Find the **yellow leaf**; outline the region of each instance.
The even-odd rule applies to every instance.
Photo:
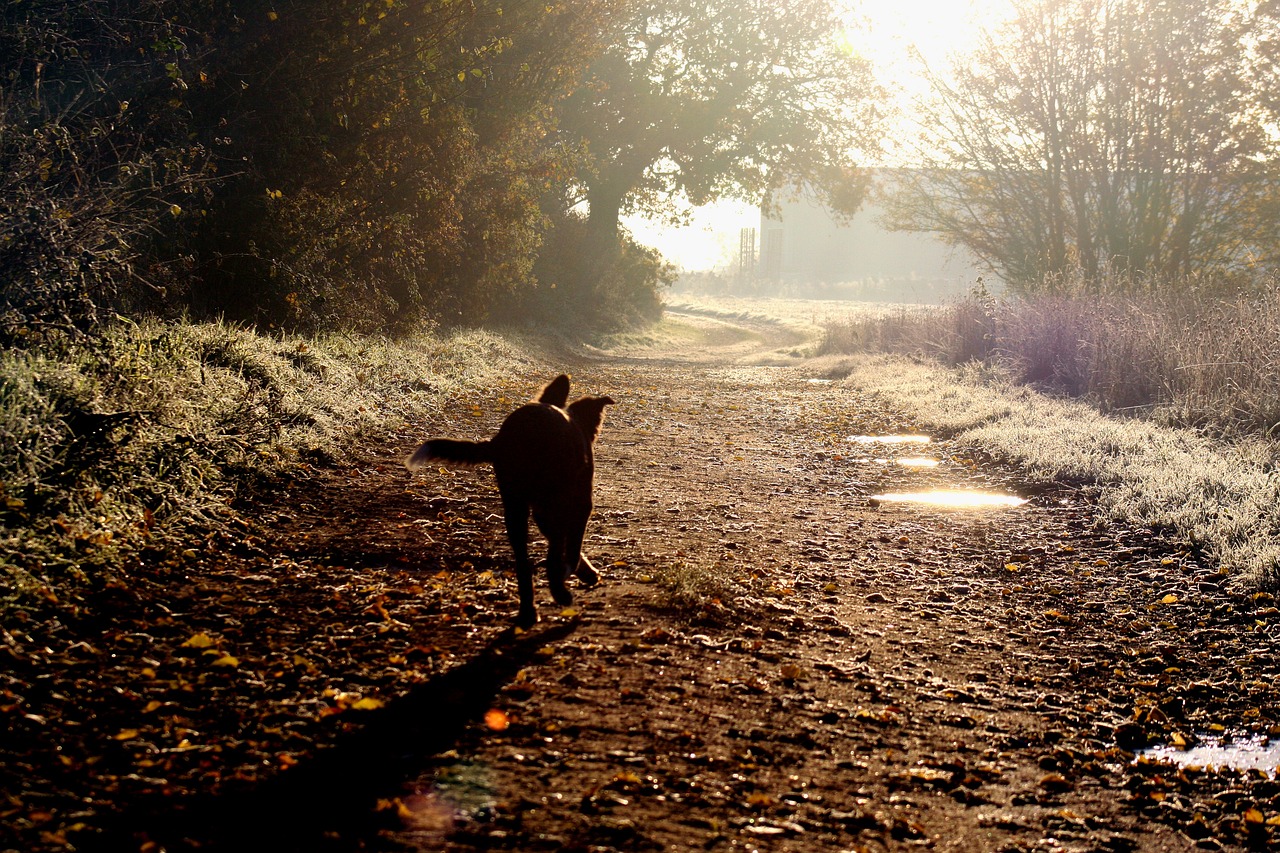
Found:
[[[124,729],[115,735],[114,739],[118,741],[124,741],[136,739],[139,735],[139,731],[135,729]]]
[[[1261,811],[1255,808],[1251,808],[1243,813],[1242,818],[1246,823],[1259,824],[1264,823],[1265,817]]]
[[[240,661],[235,656],[229,655],[225,655],[212,662],[211,665],[216,666],[237,667],[240,665]]]
[[[143,713],[150,713],[162,707],[163,703],[157,700],[152,700],[143,708]]]
[[[201,649],[212,647],[215,641],[206,633],[200,632],[193,635],[181,645],[185,647]]]
[[[175,204],[171,204],[169,208],[169,212],[176,217],[181,215],[183,211],[181,206]]]
[[[353,703],[350,707],[355,710],[375,710],[384,707],[384,701],[373,697],[364,697]]]
[[[566,607],[561,611],[560,615],[562,618],[571,619],[580,615],[579,609],[575,607]]]
[[[1162,603],[1167,604],[1173,604],[1178,601],[1178,597],[1174,594],[1171,593],[1164,596],[1161,600]]]

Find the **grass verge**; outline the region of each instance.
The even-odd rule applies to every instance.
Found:
[[[394,343],[378,338],[265,336],[227,324],[124,323],[100,340],[0,352],[0,577],[5,580],[0,609],[76,601],[84,591],[117,584],[144,551],[200,551],[215,532],[238,524],[232,503],[253,482],[341,457],[357,438],[409,418],[426,418],[453,398],[498,377],[533,371],[533,363],[512,344],[489,333],[473,332]]]

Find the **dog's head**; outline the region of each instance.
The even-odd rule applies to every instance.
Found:
[[[567,409],[570,419],[579,429],[589,442],[594,442],[599,433],[603,418],[605,406],[615,404],[614,400],[609,396],[582,397],[568,405]]]

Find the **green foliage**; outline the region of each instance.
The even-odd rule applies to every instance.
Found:
[[[174,298],[173,286],[185,263],[157,235],[181,227],[212,171],[207,148],[192,135],[180,103],[186,85],[177,71],[187,35],[169,16],[170,4],[157,0],[112,3],[67,3],[56,0],[17,0],[0,11],[0,342],[43,340],[49,332],[90,331],[117,308],[153,305]]]
[[[397,0],[289,0],[249,4],[220,0],[120,0],[105,5],[18,0],[5,6],[0,50],[0,333],[12,340],[36,330],[90,329],[115,312],[183,313],[300,329],[335,327],[404,332],[429,322],[479,323],[532,286],[531,269],[546,225],[539,202],[568,179],[576,150],[553,138],[550,111],[595,54],[611,0],[551,4],[531,1],[410,4]]]
[[[201,95],[201,125],[221,128],[228,157],[251,165],[215,198],[214,214],[198,236],[201,255],[213,261],[201,277],[196,303],[201,311],[305,327],[331,323],[403,331],[429,318],[450,322],[484,322],[499,304],[529,284],[529,269],[538,247],[542,222],[538,202],[563,170],[567,152],[548,143],[547,111],[580,64],[590,58],[602,2],[560,6],[518,1],[513,3],[333,3],[335,15],[316,17],[312,3],[274,4],[274,16],[245,31],[231,25],[220,39],[240,46],[207,73],[210,90]]]

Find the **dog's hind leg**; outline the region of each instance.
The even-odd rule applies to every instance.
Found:
[[[533,576],[534,568],[528,553],[528,529],[529,505],[513,495],[504,495],[504,518],[509,541],[515,558],[519,603],[519,609],[516,621],[518,627],[526,629],[530,628],[538,621],[534,603]]]
[[[578,563],[576,569],[576,575],[581,582],[587,587],[593,587],[599,584],[601,579],[600,575],[598,571],[585,555],[580,554]]]
[[[571,566],[574,570],[576,575],[586,587],[592,587],[600,583],[600,576],[598,572],[586,556],[582,552],[582,546],[585,535],[585,530],[590,511],[586,515],[570,524],[570,531],[566,541],[565,562],[566,573]]]
[[[549,586],[553,599],[559,604],[565,606],[572,604],[574,598],[565,584],[570,564],[566,559],[566,537],[561,531],[563,523],[552,523],[550,518],[534,509],[534,520],[547,539],[548,545],[546,564]]]

